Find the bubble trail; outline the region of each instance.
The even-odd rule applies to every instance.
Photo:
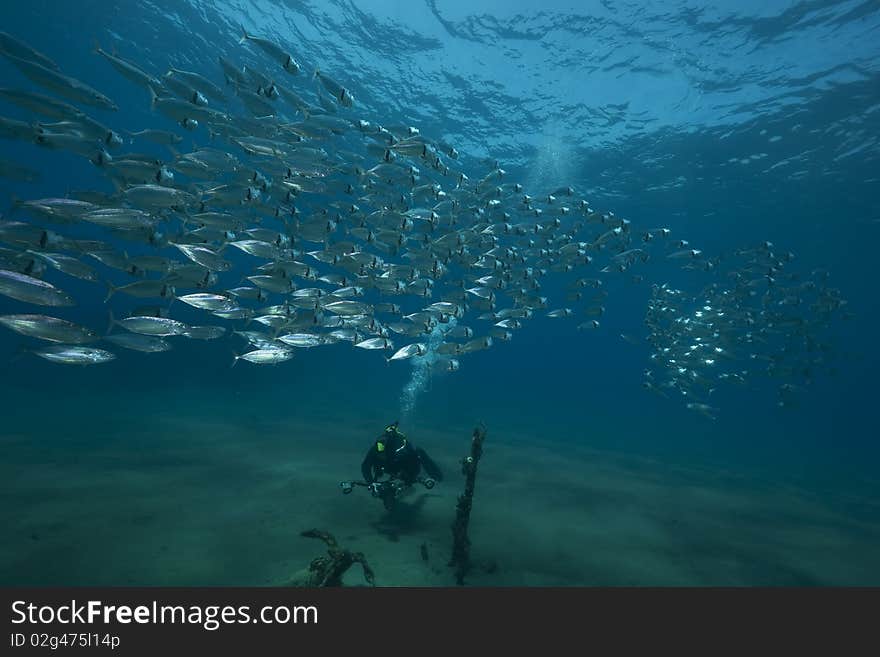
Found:
[[[401,395],[401,421],[406,422],[411,416],[415,408],[416,402],[420,394],[427,388],[430,383],[432,371],[437,362],[442,359],[442,355],[436,351],[444,340],[446,333],[456,325],[456,318],[450,318],[446,324],[437,324],[425,340],[426,352],[423,356],[412,358],[412,374],[409,381],[404,385]]]

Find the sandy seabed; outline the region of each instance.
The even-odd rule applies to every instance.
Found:
[[[362,488],[342,496],[338,482],[359,477],[359,463],[379,425],[374,419],[268,420],[253,416],[222,420],[154,411],[138,422],[105,412],[89,431],[87,415],[59,422],[52,438],[18,430],[0,430],[2,499],[0,519],[6,537],[0,545],[0,585],[282,585],[324,550],[322,543],[299,535],[310,527],[331,531],[344,547],[365,553],[380,586],[445,586],[454,584],[448,562],[455,502],[464,482],[457,461],[468,452],[470,433],[420,430],[409,434],[443,466],[447,479],[432,490],[414,489],[391,514]],[[471,529],[475,566],[468,585],[880,585],[880,502],[852,496],[823,494],[793,485],[704,468],[493,433],[491,427],[478,477]],[[347,574],[347,584],[364,584],[356,568]]]

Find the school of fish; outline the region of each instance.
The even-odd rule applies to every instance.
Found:
[[[223,86],[198,73],[172,67],[161,75],[95,45],[95,55],[142,92],[157,118],[157,127],[121,133],[88,115],[92,108],[114,111],[118,105],[95,88],[64,73],[60,65],[15,37],[0,31],[0,54],[39,90],[0,88],[0,103],[28,113],[30,121],[0,116],[0,138],[77,154],[108,177],[115,192],[73,191],[63,197],[17,200],[9,216],[0,219],[0,294],[36,307],[65,308],[78,303],[65,289],[64,276],[89,282],[110,308],[121,295],[145,300],[125,318],[111,313],[108,333],[36,311],[0,316],[5,328],[49,344],[31,351],[54,363],[84,365],[111,362],[116,348],[148,353],[168,351],[177,340],[234,339],[237,360],[263,365],[290,361],[298,350],[344,343],[381,353],[388,362],[423,358],[438,327],[443,340],[431,342],[433,367],[456,372],[464,355],[505,343],[534,316],[573,319],[579,332],[598,329],[605,309],[605,278],[624,275],[639,283],[647,274],[630,272],[655,257],[713,279],[698,295],[655,283],[645,320],[652,352],[644,386],[664,396],[678,395],[689,408],[714,419],[717,411],[707,400],[722,381],[743,383],[756,364],[780,378],[779,403],[785,406],[829,355],[820,333],[847,303],[821,271],[804,280],[786,269],[794,256],[766,244],[736,252],[734,260],[710,257],[664,227],[639,228],[610,211],[597,211],[568,184],[545,190],[524,190],[496,161],[469,175],[458,166],[459,154],[453,145],[424,136],[416,127],[385,125],[358,115],[358,103],[348,88],[318,69],[308,75],[286,46],[243,31],[240,43],[252,63],[244,65],[219,57]],[[566,298],[557,302],[544,296],[542,280],[551,275],[568,276]],[[39,173],[0,159],[0,176],[23,183],[39,179]],[[189,324],[173,318],[175,302],[202,312],[205,323]],[[166,146],[167,159],[126,151],[132,143]],[[185,133],[205,145],[179,153]]]

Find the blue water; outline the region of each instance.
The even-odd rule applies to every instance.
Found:
[[[474,421],[484,421],[499,451],[548,442],[558,456],[583,447],[669,465],[748,475],[757,481],[795,485],[865,523],[852,543],[867,553],[880,549],[876,412],[878,320],[876,260],[880,226],[880,10],[875,2],[608,3],[438,2],[120,2],[84,0],[76,3],[40,1],[2,5],[2,27],[116,101],[120,110],[89,112],[115,130],[175,127],[150,109],[148,95],[91,52],[95,41],[160,76],[171,64],[223,83],[217,55],[271,69],[270,60],[238,43],[241,29],[286,43],[308,73],[317,67],[348,86],[358,101],[352,116],[387,125],[404,123],[455,146],[472,181],[486,174],[485,158],[495,159],[535,196],[570,184],[598,210],[610,210],[641,228],[665,227],[710,255],[769,241],[795,253],[798,272],[827,267],[854,317],[832,323],[835,373],[820,373],[795,408],[777,409],[772,384],[758,380],[751,389],[719,388],[712,402],[721,409],[715,423],[641,387],[650,347],[621,341],[619,334],[641,335],[651,284],[668,282],[695,292],[710,280],[706,272],[684,272],[659,258],[639,270],[645,281],[608,280],[607,311],[598,330],[578,333],[575,322],[536,316],[508,342],[462,358],[460,372],[424,376],[407,363],[391,363],[345,344],[299,352],[294,360],[274,367],[230,366],[236,341],[186,342],[163,354],[122,353],[110,364],[86,369],[61,367],[17,352],[24,340],[5,329],[0,338],[3,433],[9,440],[4,491],[6,515],[24,528],[48,508],[23,493],[48,464],[72,463],[102,477],[124,462],[125,477],[137,478],[139,459],[188,442],[201,417],[207,426],[242,427],[237,449],[270,425],[283,434],[285,423],[319,427],[289,440],[316,440],[327,449],[328,497],[338,504],[332,482],[357,476],[361,455],[382,425],[400,417],[454,471]],[[0,179],[0,202],[54,196],[81,189],[112,190],[98,169],[74,155],[3,140],[2,157],[41,172],[41,181],[29,184]],[[12,547],[21,570],[1,572],[0,582],[125,582],[119,572],[91,572],[76,555],[92,546],[86,537],[47,575],[29,558],[45,538]],[[817,566],[813,579],[777,578],[752,556],[752,568],[739,578],[705,577],[699,583],[878,583],[878,562],[868,560],[854,581]],[[107,310],[92,284],[49,275],[81,302],[61,316],[104,331]],[[177,583],[252,582],[241,563],[235,577],[193,571],[180,573]],[[11,64],[1,60],[2,87],[36,89]],[[124,453],[126,435],[165,431],[154,447],[139,438],[136,455]],[[345,534],[368,529],[327,512],[325,528]],[[253,446],[272,459],[297,458],[272,442]],[[541,294],[564,299],[564,284],[551,273]],[[122,450],[117,460],[89,462],[107,442]],[[204,132],[182,133],[181,150],[208,143]],[[125,551],[125,540],[109,532],[90,540]],[[0,314],[34,309],[2,297]],[[198,311],[178,305],[174,317],[195,323]],[[558,513],[552,490],[534,489],[536,496]],[[218,440],[206,458],[222,461],[227,448]],[[27,114],[4,104],[0,114],[27,121]],[[645,574],[607,583],[654,582]],[[174,414],[186,419],[186,430],[175,436]],[[537,458],[529,467],[553,480]],[[581,573],[575,583],[607,582]],[[237,451],[229,450],[228,467],[234,469]],[[52,502],[52,483],[41,493]],[[144,573],[142,584],[161,581]],[[139,300],[120,299],[122,309]]]

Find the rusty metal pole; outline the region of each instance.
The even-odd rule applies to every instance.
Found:
[[[471,568],[470,555],[470,540],[468,536],[468,529],[473,497],[477,467],[482,454],[482,444],[486,434],[486,428],[480,424],[473,432],[470,455],[462,459],[462,472],[465,477],[465,489],[458,499],[455,519],[452,526],[453,540],[452,555],[448,566],[455,567],[456,584],[463,585],[465,576]]]

